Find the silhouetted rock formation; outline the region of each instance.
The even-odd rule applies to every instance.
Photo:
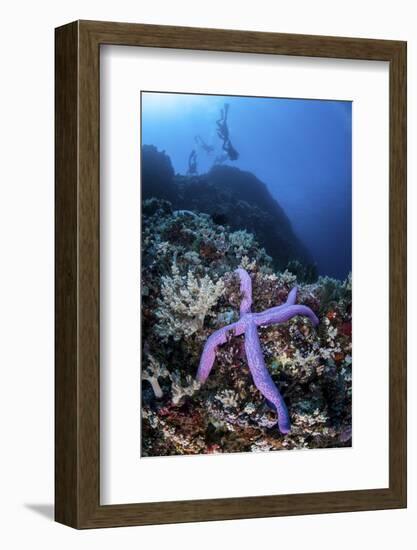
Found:
[[[253,174],[227,165],[215,165],[207,174],[188,176],[174,175],[169,157],[164,153],[159,153],[154,146],[144,146],[146,153],[142,152],[142,198],[156,197],[169,200],[175,209],[186,209],[210,214],[215,222],[221,225],[227,225],[234,230],[245,229],[254,234],[259,242],[273,259],[277,269],[285,269],[289,261],[296,260],[305,265],[312,264],[312,258],[306,247],[295,234],[289,219],[280,205],[271,195],[265,184]]]
[[[160,198],[174,202],[177,194],[176,187],[173,182],[174,176],[174,171],[170,158],[164,151],[160,152],[155,146],[151,145],[142,145],[141,170],[142,182],[141,180],[142,200],[154,197]]]

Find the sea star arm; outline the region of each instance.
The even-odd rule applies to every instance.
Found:
[[[239,276],[240,280],[240,290],[243,297],[240,306],[240,314],[241,316],[251,311],[252,301],[252,286],[251,279],[247,271],[241,268],[237,268],[236,272]]]
[[[201,356],[196,378],[200,383],[204,383],[209,375],[215,360],[217,347],[227,342],[228,337],[231,332],[235,335],[239,335],[243,333],[243,328],[241,323],[237,322],[226,326],[216,331],[207,339]]]
[[[280,393],[268,371],[264,361],[256,326],[254,323],[249,323],[245,332],[245,349],[248,363],[255,385],[265,398],[269,401],[276,407],[278,418],[278,426],[281,433],[286,434],[290,432],[291,428],[290,420],[287,408],[283,399]]]
[[[289,293],[285,304],[283,305],[295,305],[297,296],[297,287],[294,287]]]
[[[308,307],[303,305],[285,305],[274,307],[254,315],[254,321],[257,326],[266,326],[285,322],[298,315],[308,317],[315,327],[319,324],[319,320],[312,310]]]
[[[285,303],[274,307],[259,313],[254,314],[256,326],[272,324],[276,321],[272,321],[268,322],[268,320],[273,314],[275,318],[278,318],[279,314],[290,306],[295,305],[297,294],[297,287],[294,287],[290,292]],[[281,320],[276,322],[282,322]]]

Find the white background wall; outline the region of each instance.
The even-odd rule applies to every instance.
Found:
[[[7,550],[18,548],[109,548],[224,548],[231,546],[242,549],[265,546],[294,548],[351,549],[369,544],[382,550],[394,547],[405,549],[415,548],[417,537],[417,478],[416,473],[417,435],[416,316],[412,313],[417,304],[416,281],[417,257],[417,209],[416,172],[417,20],[414,0],[340,2],[324,0],[271,1],[259,0],[252,2],[213,0],[205,2],[183,0],[140,2],[121,0],[76,0],[56,2],[15,0],[1,6],[0,149],[0,363],[2,376],[0,387],[0,545]],[[53,159],[54,27],[79,18],[270,31],[397,39],[407,40],[409,57],[408,89],[409,107],[408,131],[409,137],[409,505],[408,510],[151,527],[78,532],[52,522],[53,479]],[[377,181],[369,181],[374,187],[377,199]]]

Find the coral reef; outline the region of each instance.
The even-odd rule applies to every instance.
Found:
[[[174,171],[170,157],[163,151],[159,151],[154,145],[143,145],[141,151],[141,178],[142,200],[153,197],[157,197],[171,201],[175,200],[176,194],[176,187],[174,183]]]
[[[275,269],[284,270],[287,266],[297,277],[299,282],[312,282],[317,276],[310,253],[294,232],[290,221],[282,207],[271,195],[266,185],[253,174],[231,166],[221,164],[224,160],[220,159],[207,174],[196,174],[197,167],[188,175],[174,175],[170,160],[164,152],[158,152],[154,146],[144,145],[142,149],[142,199],[148,199],[152,197],[169,200],[174,210],[184,210],[211,215],[214,220],[234,231],[243,231],[255,235],[258,242],[272,258]]]
[[[276,408],[280,433],[290,433],[290,421],[286,405],[278,389],[274,383],[265,365],[257,331],[257,327],[285,322],[298,315],[307,316],[315,327],[320,322],[311,309],[301,305],[296,305],[296,298],[297,290],[295,286],[289,294],[285,304],[270,308],[260,313],[251,313],[252,299],[252,285],[250,277],[245,269],[240,268],[235,271],[240,276],[240,288],[242,296],[240,307],[240,319],[236,322],[223,327],[212,334],[205,344],[196,378],[200,382],[205,382],[213,366],[218,346],[224,344],[233,336],[244,334],[246,358],[255,384],[264,397]]]
[[[142,202],[142,386],[141,399],[142,421],[142,456],[151,456],[211,453],[251,452],[351,446],[351,423],[352,353],[351,278],[343,282],[325,277],[307,281],[298,280],[298,273],[276,267],[276,263],[260,244],[257,233],[246,227],[234,227],[186,205],[150,197]],[[277,431],[277,409],[271,409],[254,383],[247,361],[244,334],[230,337],[216,350],[216,361],[204,385],[195,380],[202,350],[209,337],[224,326],[239,322],[239,309],[247,310],[251,303],[252,311],[263,312],[286,302],[293,286],[298,287],[298,302],[315,312],[320,321],[316,330],[305,317],[297,316],[279,324],[260,323],[257,330],[264,365],[286,404],[291,424],[291,432],[285,434]],[[252,297],[242,291],[235,269],[245,269],[252,283]]]
[[[167,340],[171,336],[176,340],[190,336],[202,328],[205,319],[224,291],[224,285],[221,279],[215,283],[206,275],[198,280],[190,269],[185,277],[180,276],[175,258],[172,267],[172,276],[162,276],[161,292],[162,298],[157,300],[159,306],[156,312],[159,322],[156,326],[156,330],[163,340]]]

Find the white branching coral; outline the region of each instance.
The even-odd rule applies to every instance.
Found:
[[[249,233],[245,230],[239,230],[229,234],[229,241],[233,248],[237,257],[241,258],[246,255],[247,255],[247,251],[253,247],[255,240],[253,234]]]
[[[344,283],[345,288],[349,291],[352,291],[352,274],[353,273],[349,272],[348,276]]]
[[[280,285],[293,286],[297,283],[297,278],[294,274],[287,270],[278,274],[278,284]]]
[[[163,241],[155,245],[156,255],[160,255],[165,256],[170,250],[170,243],[167,241]]]
[[[265,452],[269,451],[274,448],[273,447],[269,442],[260,440],[255,442],[255,443],[251,445],[251,452]]]
[[[257,266],[256,261],[257,260],[250,260],[248,256],[244,255],[241,259],[240,265],[239,267],[248,271],[251,272],[255,271]]]
[[[337,328],[332,325],[328,318],[324,318],[324,324],[327,330],[327,336],[326,340],[329,347],[334,348],[335,346],[335,340],[337,336],[338,332]]]
[[[291,357],[287,355],[287,353],[283,352],[276,356],[272,366],[277,370],[281,369],[293,376],[299,376],[302,369],[305,376],[309,376],[316,371],[320,364],[320,355],[313,350],[311,351],[302,353],[297,348]]]
[[[315,409],[311,414],[306,414],[297,412],[293,414],[293,419],[294,427],[302,428],[301,433],[305,430],[306,426],[311,427],[315,427],[319,425],[324,425],[328,420],[328,418],[324,411],[320,411],[319,409]]]
[[[172,383],[171,389],[172,395],[172,402],[175,406],[180,402],[183,397],[187,396],[191,396],[200,389],[201,384],[188,374],[186,377],[186,384],[182,384],[180,375],[177,373],[172,373],[170,376]]]
[[[215,399],[224,405],[224,407],[229,408],[234,408],[238,407],[238,396],[234,391],[230,390],[224,390],[215,395],[214,398]]]
[[[186,276],[181,276],[175,261],[172,265],[172,275],[162,277],[161,295],[163,299],[158,299],[158,307],[155,314],[159,319],[156,329],[159,335],[166,341],[170,335],[176,340],[190,336],[202,328],[206,316],[211,314],[211,310],[223,293],[225,287],[221,278],[215,283],[207,274],[202,278],[197,278],[190,269]]]
[[[148,355],[149,360],[149,364],[147,368],[142,371],[142,379],[148,381],[152,388],[156,398],[160,398],[163,396],[163,392],[159,383],[158,377],[168,377],[169,373],[167,369],[162,365],[159,364],[151,354]]]

